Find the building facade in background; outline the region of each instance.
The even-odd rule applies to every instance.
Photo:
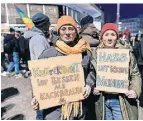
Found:
[[[126,19],[122,19],[121,22],[123,24],[119,25],[121,26],[121,31],[123,31],[127,28],[131,31],[131,35],[134,36],[137,34],[138,34],[139,30],[142,31],[143,31],[143,15],[138,16],[140,17]]]
[[[33,15],[39,12],[43,13],[49,16],[51,23],[51,28],[55,26],[59,17],[60,17],[63,15],[69,15],[73,17],[77,23],[78,24],[79,24],[81,19],[87,15],[91,15],[94,19],[95,20],[94,22],[96,26],[96,23],[99,27],[98,28],[100,29],[102,24],[104,23],[104,14],[96,5],[92,4],[39,4],[35,4],[27,3],[29,4],[20,3],[15,5],[20,8],[29,18],[32,18]],[[2,3],[1,6],[1,32],[4,33],[5,33],[9,32],[8,28],[12,27],[13,28],[24,32],[28,30],[20,17],[17,12],[14,5],[9,3]],[[97,21],[96,18],[100,18],[101,19]]]

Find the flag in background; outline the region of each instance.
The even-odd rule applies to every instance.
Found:
[[[15,7],[17,12],[25,24],[28,28],[29,31],[34,25],[31,19],[19,8],[14,4]]]

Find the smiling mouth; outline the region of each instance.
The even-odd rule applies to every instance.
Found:
[[[68,40],[72,38],[70,37],[64,37]]]

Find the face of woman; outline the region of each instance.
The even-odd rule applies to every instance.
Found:
[[[115,31],[112,30],[108,30],[103,34],[102,39],[102,40],[104,47],[110,48],[114,48],[117,41],[117,35]]]
[[[63,41],[73,41],[76,37],[77,33],[75,29],[72,25],[66,25],[62,26],[59,30],[60,36]]]

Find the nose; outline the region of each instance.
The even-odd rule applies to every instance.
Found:
[[[68,37],[70,37],[70,33],[68,31],[65,35]]]
[[[109,35],[108,38],[108,40],[112,41],[112,36]]]
[[[66,34],[70,34],[69,30],[66,30]]]

